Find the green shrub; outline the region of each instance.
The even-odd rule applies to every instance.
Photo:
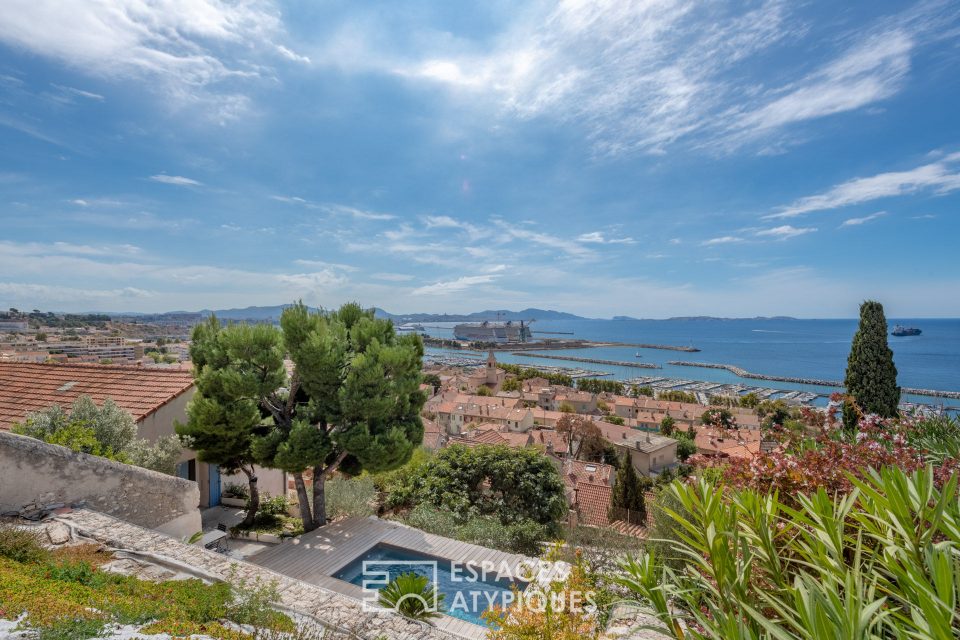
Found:
[[[276,496],[272,497],[266,496],[261,499],[258,516],[270,517],[274,518],[287,515],[288,506],[289,506],[287,499],[283,496]]]
[[[376,502],[377,492],[373,478],[367,474],[352,478],[334,478],[326,482],[325,493],[326,504],[328,517],[332,518],[345,517],[367,517],[376,513]]]
[[[423,467],[432,457],[432,453],[421,447],[414,451],[409,461],[398,469],[382,473],[372,474],[375,487],[383,496],[382,501],[386,508],[396,508],[413,504],[417,479],[420,477]]]
[[[229,483],[225,485],[222,496],[226,497],[242,499],[249,499],[250,495],[248,486],[240,483]]]
[[[104,583],[104,574],[97,572],[89,563],[82,561],[77,562],[63,561],[58,563],[50,565],[47,571],[47,575],[50,579],[65,582],[73,582],[89,586],[98,586]]]
[[[512,553],[517,553],[532,556],[540,556],[544,540],[550,540],[553,536],[549,526],[539,524],[528,519],[520,520],[506,525],[494,516],[474,516],[463,518],[447,510],[423,503],[410,511],[404,519],[404,523],[426,532]]]
[[[11,524],[0,523],[0,557],[5,557],[20,563],[41,562],[48,557],[49,553],[41,544],[40,532],[15,526]]]
[[[65,619],[48,627],[40,628],[33,636],[34,640],[85,640],[98,637],[103,631],[105,624],[104,620],[93,618],[79,618],[75,619]]]

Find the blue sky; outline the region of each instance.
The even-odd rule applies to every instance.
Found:
[[[190,310],[304,301],[329,308],[351,299],[397,312],[549,307],[596,317],[685,315],[853,317],[862,298],[877,298],[899,317],[960,316],[960,218],[960,6],[955,2],[690,2],[685,0],[532,2],[392,2],[147,0],[5,0],[0,12],[0,306],[68,310]]]

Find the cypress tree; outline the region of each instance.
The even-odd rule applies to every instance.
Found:
[[[859,327],[853,339],[846,372],[845,385],[848,393],[865,413],[873,413],[883,417],[894,417],[897,413],[897,409],[900,397],[900,389],[897,384],[897,371],[893,361],[893,354],[888,345],[887,334],[887,324],[882,305],[875,301],[866,301],[861,305]]]
[[[644,492],[644,486],[633,465],[628,451],[625,451],[619,468],[617,472],[614,486],[611,495],[611,503],[609,516],[611,520],[619,519],[618,509],[625,509],[635,512],[641,523],[646,523],[646,510]]]

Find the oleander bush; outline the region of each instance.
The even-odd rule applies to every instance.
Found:
[[[761,491],[753,488],[727,489],[714,480],[702,479],[687,484],[675,481],[669,488],[679,508],[665,510],[677,525],[676,538],[667,542],[671,555],[684,561],[679,566],[664,562],[660,551],[652,548],[623,562],[620,582],[653,610],[663,623],[663,634],[680,640],[705,638],[726,640],[835,638],[872,640],[957,638],[960,633],[960,498],[956,473],[941,482],[930,465],[909,472],[893,467],[863,470],[859,477],[849,476],[850,491],[832,494],[824,487],[784,500],[777,491]]]

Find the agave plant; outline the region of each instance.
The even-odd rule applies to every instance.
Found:
[[[776,494],[746,489],[723,494],[723,487],[704,480],[689,485],[676,482],[669,488],[685,509],[669,513],[679,526],[678,540],[667,541],[671,553],[685,557],[683,568],[673,569],[650,552],[625,560],[619,583],[634,592],[663,621],[663,635],[681,640],[705,638],[726,640],[840,638],[855,640],[944,639],[960,637],[960,498],[956,474],[938,488],[931,467],[909,473],[892,467],[867,471],[863,480],[852,478],[853,489],[849,494],[832,496],[823,489],[809,495],[792,496],[788,507]]]
[[[400,575],[379,592],[379,601],[380,605],[394,610],[404,616],[419,621],[427,621],[439,617],[445,595],[437,590],[427,577],[411,572]]]

